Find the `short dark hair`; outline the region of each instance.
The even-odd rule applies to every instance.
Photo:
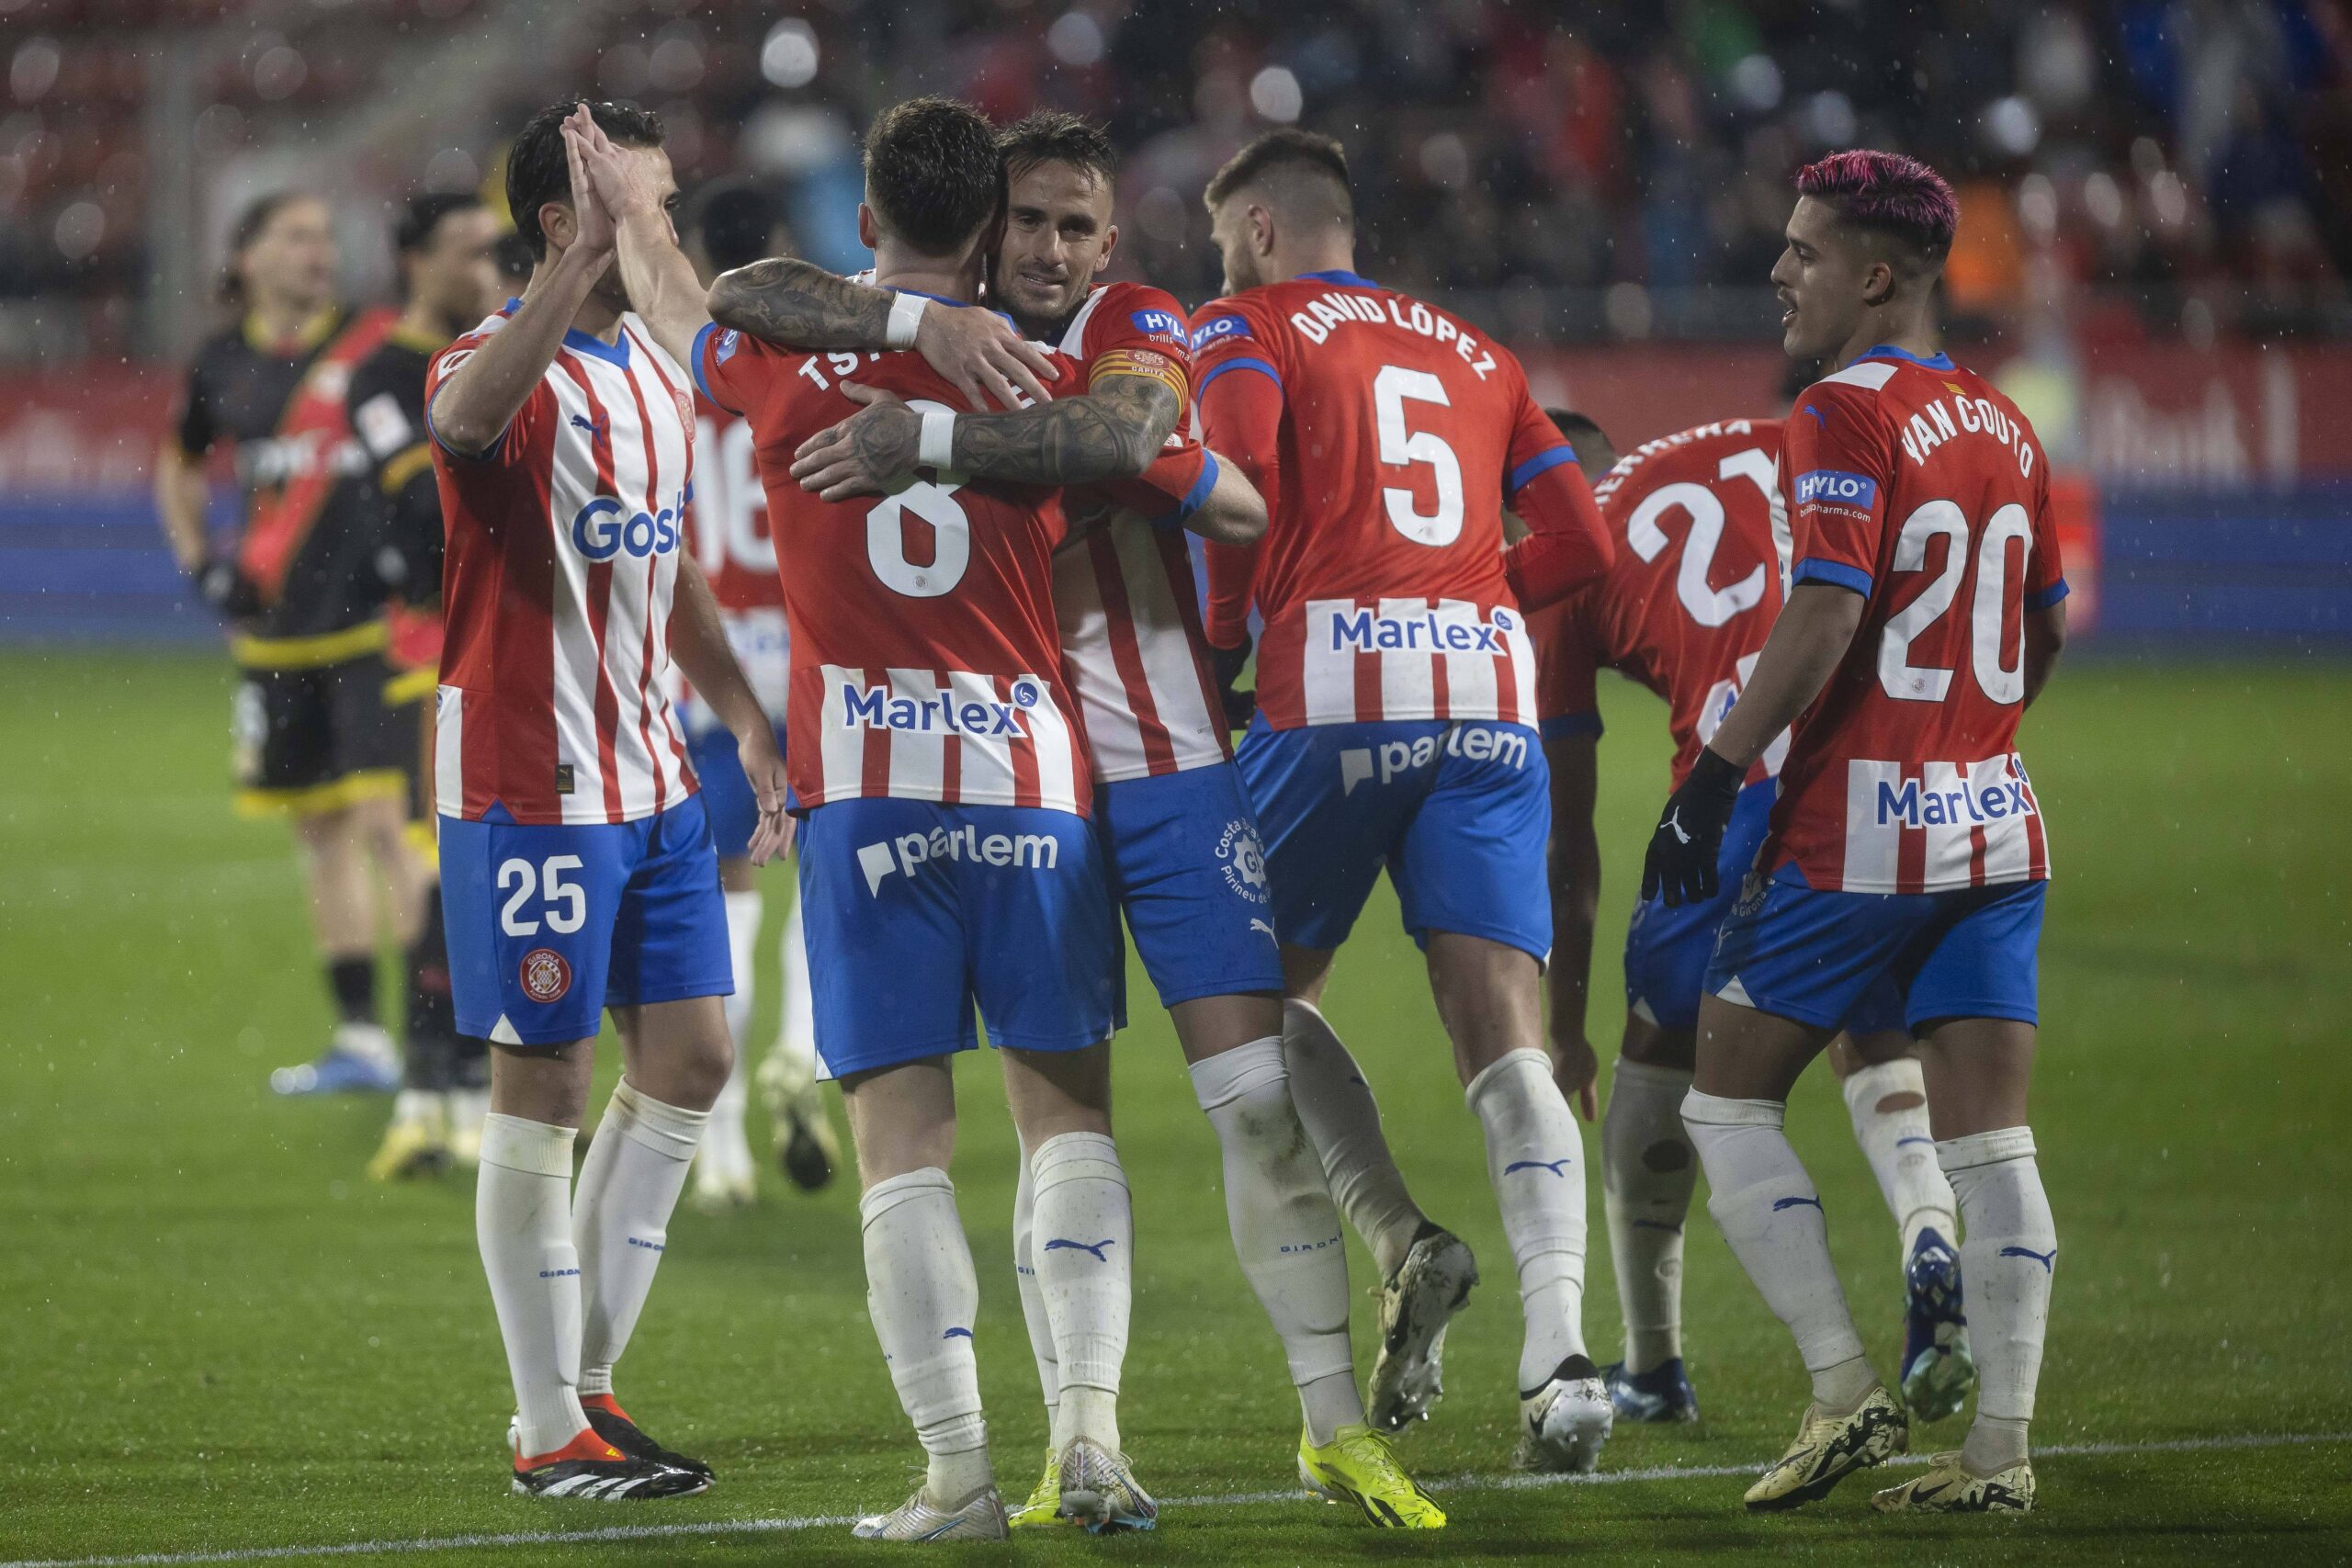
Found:
[[[569,164],[560,128],[583,100],[569,99],[541,108],[527,120],[508,152],[504,194],[516,231],[529,248],[535,261],[545,257],[546,241],[538,212],[546,202],[568,200],[571,193]],[[590,102],[591,118],[614,143],[631,148],[659,148],[666,133],[658,114],[629,105],[607,102]]]
[[[1062,163],[1091,175],[1107,184],[1116,177],[1117,153],[1106,131],[1099,125],[1065,111],[1040,108],[997,132],[997,144],[1009,181],[1046,162]]]
[[[718,272],[731,271],[769,256],[775,232],[781,220],[781,207],[768,189],[749,180],[728,180],[706,188],[699,196],[693,210],[692,226],[712,267]]]
[[[926,256],[944,256],[956,253],[1002,212],[1005,178],[993,131],[985,118],[970,106],[946,97],[926,96],[910,99],[888,108],[871,124],[864,143],[864,163],[867,203],[888,232]]]
[[[216,290],[224,304],[241,310],[245,304],[243,282],[237,271],[237,262],[258,239],[275,216],[287,208],[300,202],[322,200],[315,192],[298,187],[267,192],[251,200],[241,211],[232,228]]]
[[[1278,199],[1293,203],[1319,190],[1325,197],[1333,220],[1353,225],[1352,197],[1346,155],[1340,144],[1330,137],[1292,128],[1267,132],[1244,146],[1211,178],[1204,194],[1205,204],[1214,210],[1242,188],[1261,185],[1279,186]]]
[[[1579,440],[1594,437],[1613,447],[1605,432],[1596,420],[1580,412],[1564,409],[1551,408],[1544,411],[1555,427],[1573,446]]]
[[[407,203],[392,234],[395,254],[409,255],[429,249],[441,220],[455,213],[481,209],[486,205],[478,194],[470,192],[435,192],[415,196]]]
[[[1831,153],[1800,170],[1794,183],[1799,193],[1828,205],[1848,224],[1892,239],[1910,254],[1906,258],[1914,271],[1931,271],[1940,266],[1951,247],[1959,215],[1958,202],[1949,184],[1927,164],[1902,154],[1857,148]]]

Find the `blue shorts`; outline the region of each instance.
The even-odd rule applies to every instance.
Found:
[[[741,766],[737,743],[731,732],[720,726],[689,735],[688,754],[696,777],[718,854],[722,860],[746,857],[758,820],[758,807]],[[774,730],[780,755],[785,746],[785,728],[778,723]]]
[[[858,798],[813,808],[802,819],[798,853],[817,1052],[825,1077],[838,1077],[977,1047],[976,1008],[994,1045],[1025,1050],[1067,1051],[1099,1044],[1112,1036],[1121,964],[1116,921],[1093,829],[1083,817],[1050,809],[993,806],[963,807],[897,798]]]
[[[1768,876],[1752,874],[1723,927],[1703,983],[1706,993],[1823,1029],[1917,1029],[1929,1020],[1984,1017],[2038,1022],[2038,949],[2047,884],[2040,879],[1909,896],[1812,889],[1792,863]]]
[[[1095,822],[1114,894],[1163,1008],[1205,997],[1251,992],[1282,992],[1283,977],[1264,856],[1253,818],[1232,767],[1220,764],[1101,785],[1095,793]]]
[[[440,876],[458,1032],[507,1045],[551,1046],[594,1037],[603,1009],[732,993],[733,987],[723,897],[704,807],[698,794],[654,815],[618,824],[518,825],[497,805],[481,820],[439,818]]]
[[[1261,715],[1245,737],[1235,764],[1265,839],[1276,927],[1286,945],[1334,949],[1344,942],[1384,864],[1397,893],[1405,929],[1423,946],[1431,930],[1482,937],[1547,959],[1551,943],[1550,909],[1544,870],[1549,829],[1548,774],[1538,733],[1526,726],[1487,721],[1380,721],[1272,729]]]
[[[1659,896],[1637,903],[1629,924],[1623,963],[1627,1007],[1666,1031],[1682,1032],[1694,1031],[1702,989],[1719,929],[1737,898],[1767,831],[1778,784],[1769,781],[1745,786],[1736,803],[1719,856],[1720,890],[1715,899],[1669,908]]]

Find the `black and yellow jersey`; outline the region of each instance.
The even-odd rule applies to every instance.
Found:
[[[254,668],[294,668],[326,664],[383,648],[385,524],[363,451],[352,435],[345,395],[354,367],[384,339],[397,317],[383,308],[353,313],[332,306],[287,343],[270,343],[249,320],[204,343],[191,365],[176,423],[176,439],[187,455],[199,459],[223,441],[233,446],[243,513],[236,548],[238,567],[258,592],[262,609],[236,627],[234,650],[240,661]]]

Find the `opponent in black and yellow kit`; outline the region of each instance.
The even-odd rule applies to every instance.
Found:
[[[425,701],[435,694],[442,637],[440,594],[445,531],[424,420],[425,373],[432,355],[490,312],[503,295],[492,257],[500,225],[478,197],[431,193],[411,200],[393,237],[406,299],[400,320],[351,376],[345,400],[379,507],[395,594],[389,614],[387,701],[403,735],[415,833],[427,867],[435,865],[432,786],[433,713]],[[477,1161],[488,1095],[487,1043],[457,1033],[439,897],[428,894],[418,938],[409,951],[405,1070],[401,1096],[368,1173],[389,1179]]]
[[[200,460],[221,440],[232,443],[244,517],[232,551],[208,560],[198,581],[204,596],[232,619],[232,652],[242,672],[235,719],[241,807],[253,811],[321,809],[361,795],[401,792],[407,736],[392,723],[384,703],[388,543],[363,454],[349,434],[343,392],[353,369],[385,337],[393,318],[385,310],[354,313],[328,305],[291,342],[268,343],[248,318],[203,344],[191,367],[175,434],[183,453]]]
[[[234,231],[225,287],[242,319],[198,351],[179,410],[157,456],[156,500],[167,539],[203,598],[224,615],[239,674],[233,711],[239,806],[287,814],[295,832],[336,1022],[330,1047],[314,1061],[277,1070],[271,1078],[280,1092],[390,1091],[399,1084],[398,1049],[377,1014],[376,967],[382,908],[402,946],[413,940],[423,893],[418,860],[403,836],[402,766],[413,746],[384,705],[387,577],[386,525],[343,398],[351,372],[393,325],[391,310],[353,312],[332,303],[336,256],[331,211],[319,198],[292,191],[256,200]],[[209,457],[225,446],[232,450],[241,501],[236,529],[216,537],[208,525]]]

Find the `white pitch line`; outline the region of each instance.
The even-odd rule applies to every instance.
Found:
[[[781,1532],[850,1526],[856,1516],[842,1515],[632,1525],[556,1532],[522,1532],[323,1544],[0,1562],[0,1568],[177,1568],[181,1565],[247,1562],[543,1545],[614,1542],[672,1538]],[[1666,1465],[1578,1474],[1463,1474],[1429,1483],[1439,1492],[1522,1490],[1752,1475],[1755,1465]],[[2352,1442],[2352,1432],[2302,1434],[2255,1434],[2141,1442],[2099,1442],[2035,1447],[2035,1459],[2257,1450]],[[1298,1488],[1160,1499],[1162,1508],[1228,1507],[1301,1501],[1306,1495]],[[1928,1462],[1925,1455],[1889,1460],[1890,1467],[1917,1466]]]

